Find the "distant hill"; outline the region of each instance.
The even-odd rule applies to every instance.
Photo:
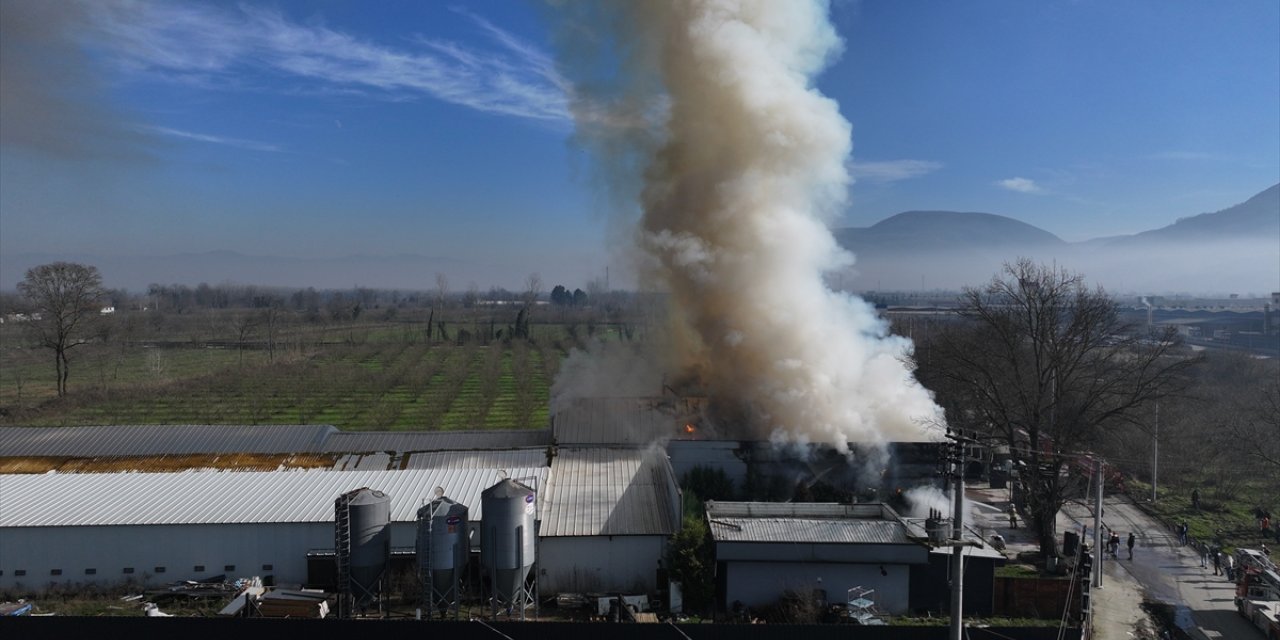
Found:
[[[1272,238],[1280,242],[1280,183],[1263,191],[1244,202],[1219,211],[1180,219],[1171,225],[1129,236],[1113,239],[1112,243],[1127,245],[1157,241],[1199,241],[1222,238]]]
[[[857,260],[851,272],[840,275],[839,286],[859,290],[904,289],[952,289],[986,282],[1008,262],[1023,256],[1073,269],[1111,290],[1151,293],[1200,292],[1265,292],[1280,290],[1280,183],[1261,192],[1242,203],[1218,211],[1180,219],[1168,226],[1132,235],[1106,237],[1070,244],[1046,231],[1012,218],[988,213],[943,211],[909,211],[895,215],[869,227],[832,230],[839,244],[854,253]]]
[[[931,211],[909,211],[894,215],[870,227],[862,228],[847,228],[835,230],[836,238],[841,245],[856,252],[870,252],[912,250],[961,250],[1005,248],[1060,247],[1067,244],[1055,235],[1032,225],[1005,216],[978,212]]]

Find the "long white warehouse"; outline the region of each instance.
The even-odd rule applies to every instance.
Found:
[[[39,589],[54,584],[115,583],[134,578],[144,584],[225,574],[229,576],[273,575],[280,584],[306,582],[308,550],[334,548],[334,499],[350,490],[367,487],[387,493],[391,499],[391,546],[412,547],[415,541],[415,512],[440,486],[449,497],[469,506],[472,522],[481,519],[480,492],[500,479],[500,469],[455,467],[385,471],[331,471],[217,472],[0,475],[0,588],[25,587]],[[534,479],[538,485],[546,484],[547,466],[502,469],[512,477]]]

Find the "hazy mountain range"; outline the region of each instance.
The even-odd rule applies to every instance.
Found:
[[[899,213],[869,227],[835,229],[836,239],[858,257],[855,267],[843,280],[843,286],[859,289],[918,289],[953,288],[985,282],[1006,262],[1021,255],[1057,263],[1083,273],[1090,280],[1116,292],[1163,293],[1264,293],[1280,290],[1280,183],[1245,201],[1219,211],[1183,218],[1165,227],[1139,233],[1069,243],[1047,231],[1009,217],[979,212],[915,211]]]
[[[833,229],[837,240],[856,255],[856,266],[832,279],[834,285],[853,290],[955,289],[988,281],[1006,261],[1025,256],[1070,267],[1111,291],[1144,293],[1263,294],[1280,290],[1280,187],[1278,183],[1244,202],[1219,211],[1183,218],[1163,228],[1069,244],[1048,231],[1009,217],[981,212],[913,211],[899,213],[869,227]],[[0,289],[12,290],[28,267],[56,260],[71,260],[98,265],[109,286],[141,291],[151,283],[214,284],[227,282],[288,287],[346,288],[359,285],[377,288],[433,289],[435,273],[466,274],[466,280],[452,283],[457,290],[474,281],[484,290],[492,283],[519,283],[538,265],[485,265],[461,259],[405,254],[390,256],[357,255],[313,258],[294,258],[246,255],[231,250],[199,253],[149,256],[116,256],[21,254],[0,256]]]

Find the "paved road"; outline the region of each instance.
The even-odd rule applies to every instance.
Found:
[[[1173,535],[1123,497],[1111,497],[1104,502],[1104,523],[1121,534],[1122,541],[1131,530],[1136,533],[1138,541],[1132,561],[1128,560],[1123,544],[1117,560],[1106,559],[1113,569],[1120,567],[1142,585],[1150,599],[1167,603],[1179,608],[1178,625],[1197,639],[1251,640],[1264,637],[1262,633],[1238,614],[1234,604],[1234,585],[1221,576],[1214,576],[1212,566],[1201,568],[1199,559],[1190,548],[1181,546]],[[1061,523],[1079,530],[1080,522],[1087,522],[1092,531],[1093,522],[1092,509],[1073,503],[1064,508]],[[1104,572],[1104,595],[1106,591],[1106,581]]]

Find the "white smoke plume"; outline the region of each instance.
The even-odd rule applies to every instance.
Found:
[[[865,301],[827,288],[823,275],[852,265],[853,257],[837,245],[827,225],[846,202],[852,130],[835,103],[814,88],[814,79],[840,50],[842,43],[827,19],[827,3],[819,0],[626,0],[563,5],[563,71],[575,84],[573,106],[579,137],[597,156],[616,202],[631,202],[639,211],[636,239],[650,261],[643,266],[650,285],[670,292],[671,350],[663,359],[677,363],[673,376],[691,376],[711,400],[755,437],[830,443],[845,452],[848,442],[919,441],[929,439],[930,425],[941,424],[941,412],[912,375],[910,340],[888,334],[887,325]]]
[[[914,518],[927,518],[931,510],[936,510],[943,517],[948,519],[953,517],[954,500],[952,495],[934,486],[921,486],[907,490],[904,495],[908,508],[904,515]],[[998,511],[984,504],[968,501],[963,514],[963,521],[966,527],[973,527],[975,523],[971,509],[976,508]]]

